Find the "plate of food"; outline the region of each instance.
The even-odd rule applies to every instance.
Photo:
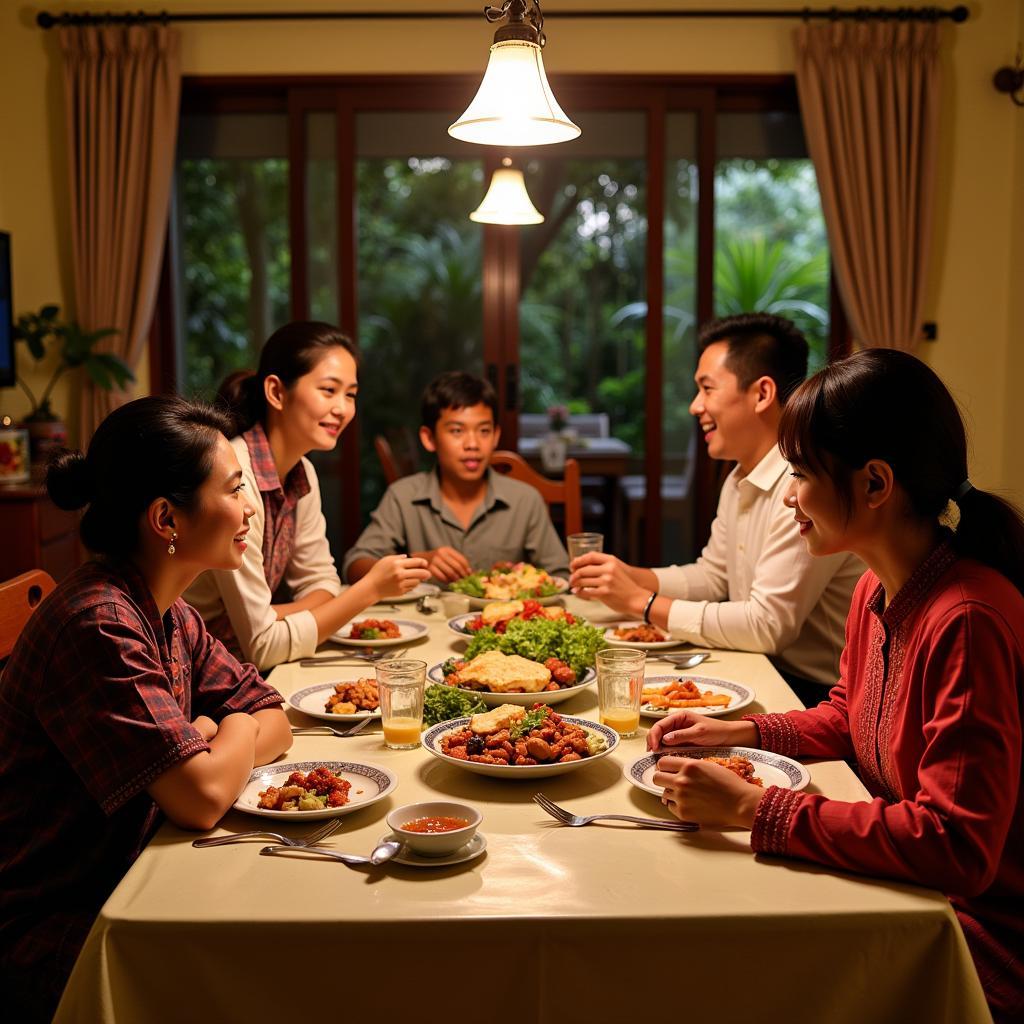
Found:
[[[288,696],[289,705],[308,716],[329,722],[342,721],[354,722],[364,718],[380,717],[378,689],[375,678],[365,676],[356,679],[322,683],[306,687]]]
[[[490,650],[472,659],[451,658],[430,668],[427,676],[432,683],[443,683],[473,694],[491,708],[507,703],[528,707],[539,700],[555,705],[583,691],[592,683],[596,675],[593,669],[587,669],[578,675],[570,666],[556,658],[549,658],[543,663],[516,655],[506,655],[496,650]]]
[[[523,622],[534,620],[563,621],[570,625],[585,622],[561,606],[545,605],[535,599],[516,600],[511,601],[489,602],[481,610],[453,617],[448,622],[448,626],[451,631],[462,638],[475,636],[485,629],[491,629],[498,635],[505,635],[512,620]]]
[[[659,675],[645,677],[640,712],[642,716],[658,718],[664,717],[678,710],[688,710],[709,716],[723,715],[745,707],[754,701],[755,694],[752,688],[741,683],[702,676]]]
[[[544,570],[525,562],[497,562],[489,569],[479,570],[449,584],[449,590],[469,596],[471,608],[481,609],[490,602],[532,598],[543,604],[550,604],[568,591],[568,581],[551,575]]]
[[[560,715],[546,704],[530,710],[516,704],[503,704],[484,713],[443,722],[423,732],[422,741],[423,748],[443,762],[476,773],[504,779],[532,779],[560,774],[579,769],[605,757],[617,747],[620,738],[612,729],[591,721]]]
[[[398,778],[394,773],[376,765],[342,761],[303,761],[269,764],[253,770],[246,785],[233,806],[236,810],[255,815],[290,820],[314,820],[345,815],[383,799],[397,788]]]
[[[810,783],[810,774],[803,765],[780,754],[753,748],[727,746],[702,748],[681,746],[653,754],[647,754],[626,765],[622,771],[626,779],[639,789],[660,797],[664,790],[652,782],[661,756],[680,756],[714,761],[733,771],[740,777],[757,786],[776,786],[800,791]]]
[[[367,617],[349,622],[330,637],[331,641],[340,644],[352,646],[377,647],[397,646],[419,639],[427,634],[429,626],[425,623],[407,620],[374,618]]]
[[[607,627],[604,632],[604,640],[608,645],[629,647],[642,650],[656,650],[680,646],[684,641],[672,639],[667,632],[655,626],[642,622],[620,622]]]

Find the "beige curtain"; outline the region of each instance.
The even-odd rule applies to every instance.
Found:
[[[60,43],[63,55],[70,180],[71,227],[76,317],[86,330],[114,326],[119,333],[99,343],[99,347],[119,355],[134,371],[149,333],[156,295],[169,208],[180,90],[179,34],[166,26],[104,26],[60,29]],[[85,445],[97,425],[125,396],[106,392],[85,381],[81,405],[81,443]]]
[[[913,350],[919,339],[930,247],[939,108],[939,28],[936,23],[865,21],[800,26],[795,33],[798,91],[809,151],[815,165],[838,284],[856,341],[863,345]]]

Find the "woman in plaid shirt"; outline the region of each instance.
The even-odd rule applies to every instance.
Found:
[[[96,557],[62,582],[30,619],[0,679],[0,775],[11,798],[0,802],[0,984],[6,1000],[13,995],[19,1021],[49,1020],[96,912],[153,833],[162,813],[180,828],[210,830],[236,799],[254,766],[269,763],[290,747],[291,738],[280,695],[263,681],[253,665],[239,663],[204,627],[201,617],[180,598],[186,587],[206,568],[235,569],[241,564],[252,509],[237,460],[225,434],[231,425],[214,409],[173,397],[149,397],[119,408],[100,425],[85,456],[65,450],[48,469],[47,488],[56,505],[66,509],[86,508],[81,521],[82,542]]]

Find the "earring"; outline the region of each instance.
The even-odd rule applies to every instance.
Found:
[[[171,539],[167,549],[167,554],[173,556],[176,551],[175,542],[177,539],[177,533],[172,531]]]

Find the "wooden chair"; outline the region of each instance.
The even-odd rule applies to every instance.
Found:
[[[20,575],[0,584],[0,662],[10,655],[21,632],[36,608],[47,595],[54,590],[56,584],[50,575],[40,570],[34,570]]]
[[[402,477],[415,473],[420,469],[417,460],[417,441],[411,431],[399,429],[388,433],[392,436],[376,435],[374,439],[374,445],[383,470],[386,481],[389,485]]]
[[[528,484],[538,490],[547,504],[560,504],[564,506],[566,535],[581,532],[583,524],[579,463],[574,459],[566,459],[563,479],[559,481],[552,480],[538,473],[517,453],[500,449],[492,454],[490,464],[497,471]]]

